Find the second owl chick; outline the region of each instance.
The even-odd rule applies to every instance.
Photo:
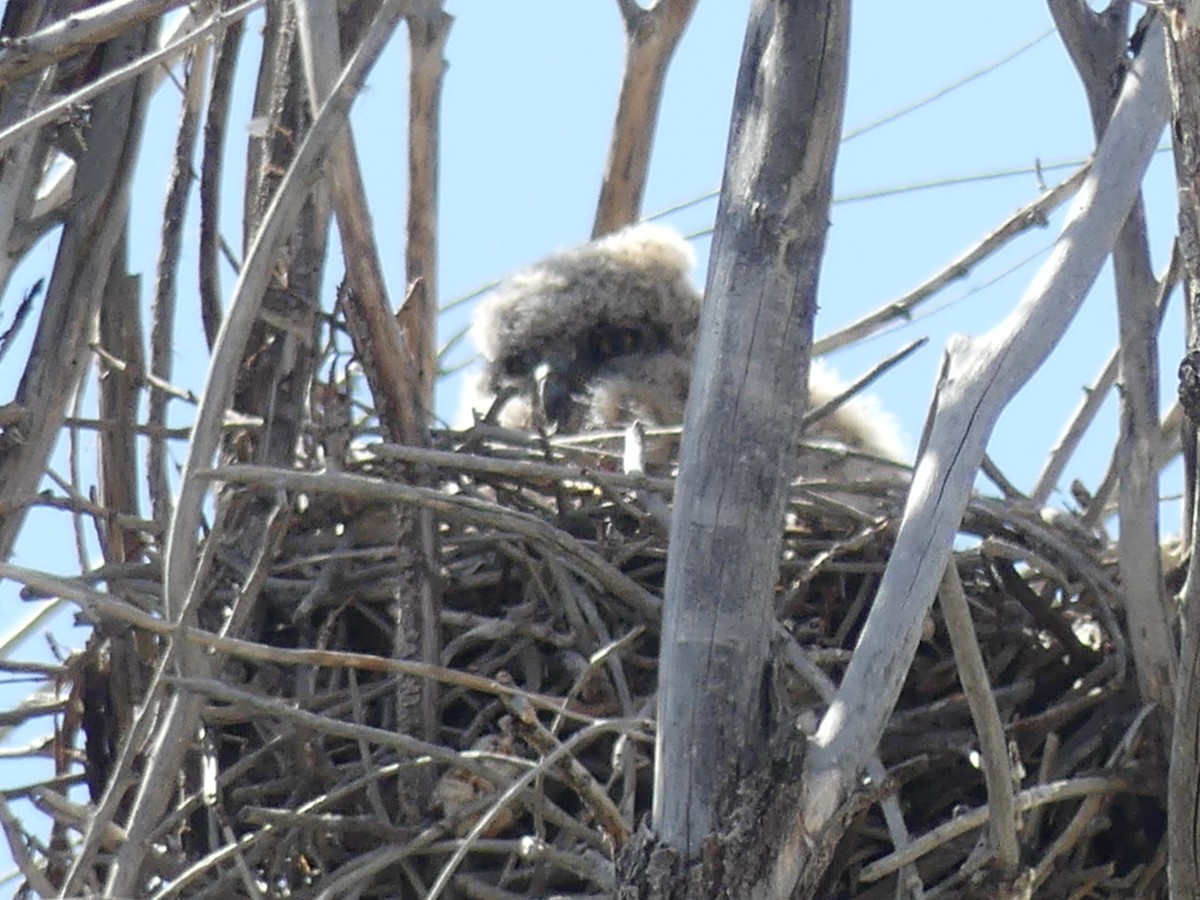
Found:
[[[466,405],[482,415],[500,398],[496,421],[507,427],[528,429],[543,425],[568,433],[622,426],[636,419],[649,426],[677,425],[683,421],[702,299],[689,277],[696,260],[690,246],[675,230],[642,223],[549,257],[511,277],[478,305],[470,332],[485,361],[485,369],[467,389]],[[899,459],[903,449],[894,421],[871,398],[853,397],[816,426],[815,435],[892,460]],[[810,379],[810,406],[821,405],[845,389],[835,374],[814,361]]]

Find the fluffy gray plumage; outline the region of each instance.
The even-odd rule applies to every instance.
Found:
[[[568,433],[640,419],[648,425],[675,424],[682,420],[701,298],[687,276],[695,261],[690,247],[674,232],[655,225],[639,225],[552,256],[512,276],[477,306],[471,334],[487,364],[476,386],[475,409],[486,408],[496,396],[511,395],[499,410],[498,421],[510,427],[529,428],[537,424],[534,410],[544,411],[546,423]]]
[[[526,429],[544,425],[565,433],[617,427],[636,419],[649,426],[678,424],[683,420],[702,299],[689,277],[696,260],[689,245],[676,231],[654,224],[634,225],[595,241],[553,255],[511,277],[477,305],[471,334],[486,363],[483,371],[466,390],[466,408],[483,415],[501,397],[496,419],[503,426]],[[894,460],[901,454],[901,443],[894,423],[871,398],[853,397],[817,427],[817,435]],[[845,387],[831,371],[814,362],[810,384],[811,402],[819,405],[840,393]]]

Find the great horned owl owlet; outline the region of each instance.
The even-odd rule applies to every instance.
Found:
[[[471,333],[486,366],[467,389],[466,406],[482,415],[500,398],[496,421],[505,427],[529,429],[543,424],[564,433],[619,427],[636,419],[649,426],[677,425],[683,421],[702,297],[689,278],[696,259],[689,244],[673,229],[642,223],[551,256],[510,277],[476,307]],[[898,458],[902,447],[893,421],[869,398],[851,399],[818,426],[818,434],[889,459]],[[810,381],[810,406],[821,405],[845,389],[835,375],[815,362]]]

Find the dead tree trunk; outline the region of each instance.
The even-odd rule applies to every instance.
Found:
[[[685,430],[668,565],[661,665],[653,825],[661,840],[688,861],[696,860],[706,842],[730,824],[717,809],[721,794],[762,766],[770,724],[763,696],[786,493],[804,410],[818,280],[827,231],[834,159],[841,129],[847,61],[849,8],[842,0],[758,0],[752,8],[735,96],[726,169]],[[749,891],[759,875],[744,847],[730,847],[728,872],[719,865],[693,886],[697,896],[737,896]],[[760,831],[741,839],[762,844]]]
[[[1174,146],[1179,208],[1180,249],[1183,260],[1188,353],[1180,368],[1180,401],[1187,415],[1183,424],[1186,467],[1185,482],[1188,498],[1184,514],[1190,516],[1190,562],[1182,596],[1182,632],[1168,781],[1168,876],[1171,897],[1192,896],[1200,882],[1200,732],[1200,681],[1196,680],[1200,663],[1200,556],[1197,552],[1196,501],[1200,472],[1196,464],[1197,427],[1200,423],[1200,378],[1197,374],[1200,357],[1200,64],[1200,21],[1191,21],[1183,12],[1168,16],[1170,84],[1174,118]]]

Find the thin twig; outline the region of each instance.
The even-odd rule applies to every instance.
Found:
[[[1008,876],[1015,873],[1020,860],[1014,799],[1014,785],[1019,783],[1012,771],[1007,743],[985,664],[978,643],[961,579],[952,558],[937,596],[950,639],[959,676],[978,734],[989,803],[989,842],[1001,871]]]
[[[914,308],[954,281],[964,277],[978,264],[1030,228],[1045,226],[1048,214],[1071,197],[1083,182],[1090,168],[1088,163],[1036,200],[1017,211],[993,231],[929,279],[907,293],[834,333],[818,339],[813,343],[813,356],[820,356],[857,342],[883,329],[894,321],[910,319]]]

